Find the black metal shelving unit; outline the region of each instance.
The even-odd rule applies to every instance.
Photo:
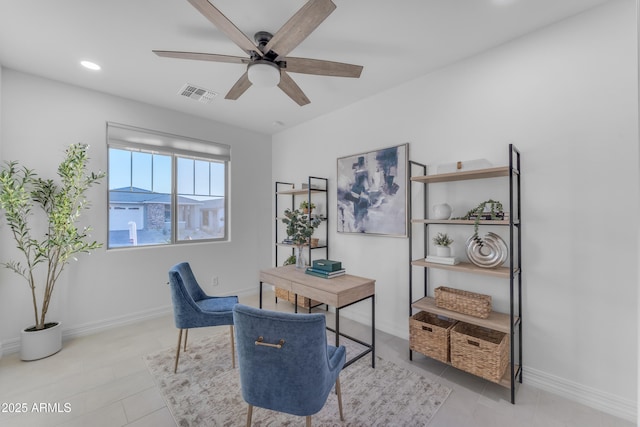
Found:
[[[310,176],[307,179],[307,188],[295,188],[295,184],[287,182],[283,182],[279,181],[275,182],[275,249],[274,266],[278,266],[279,260],[279,249],[282,248],[294,255],[295,245],[281,243],[285,236],[284,228],[280,216],[286,208],[293,210],[298,208],[300,201],[305,200],[312,202],[319,199],[324,203],[324,211],[321,215],[323,220],[322,231],[319,235],[320,240],[319,245],[315,247],[307,246],[307,260],[311,263],[314,253],[319,252],[323,254],[323,258],[329,259],[329,234],[328,230],[329,224],[328,193],[328,179],[320,177]],[[286,202],[286,205],[282,206],[281,202]],[[285,200],[278,200],[282,198]]]
[[[408,173],[412,184],[423,184],[421,218],[412,219],[409,235],[409,317],[416,309],[498,330],[509,334],[509,366],[500,384],[510,389],[511,403],[515,403],[515,392],[516,382],[522,383],[522,289],[521,175],[520,151],[512,144],[509,144],[509,166],[443,174],[427,175],[426,165],[411,161]],[[438,183],[504,177],[509,179],[509,220],[484,220],[479,223],[484,226],[501,226],[509,228],[509,256],[508,267],[484,268],[468,263],[463,263],[456,265],[445,265],[425,262],[429,238],[429,226],[435,224],[451,226],[473,226],[473,220],[430,220],[426,218],[428,203],[428,185]],[[502,280],[509,279],[509,313],[495,313],[491,320],[475,319],[450,311],[436,307],[429,295],[429,276],[428,271],[431,267],[466,273],[488,275]],[[414,237],[412,230],[417,225],[422,225],[424,243],[422,258],[414,259],[413,249]],[[424,270],[423,297],[414,301],[413,288],[413,277],[416,267]],[[410,191],[409,204],[409,212],[413,215],[413,192]],[[412,176],[414,169],[419,169],[423,175]],[[409,349],[409,359],[413,360],[413,351]]]

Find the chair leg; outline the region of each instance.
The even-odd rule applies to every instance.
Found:
[[[185,329],[185,333],[184,346],[183,351],[186,351],[187,346],[188,330],[189,329]]]
[[[306,427],[311,427],[311,416],[306,416]]]
[[[230,331],[231,345],[232,365],[233,369],[235,369],[235,353],[234,334],[234,326],[232,325],[230,325]]]
[[[338,400],[340,419],[342,421],[344,421],[343,409],[341,391],[339,378],[337,378],[336,381],[336,392]]]
[[[178,339],[176,356],[174,368],[174,373],[178,372],[177,371],[178,359],[179,361],[180,348],[182,344],[182,334],[183,330],[181,329],[180,328]]]
[[[246,426],[249,427],[251,427],[252,421],[252,415],[253,405],[249,404],[248,407],[247,418],[247,422]]]

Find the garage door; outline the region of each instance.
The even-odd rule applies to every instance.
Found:
[[[111,205],[109,211],[109,231],[128,230],[129,228],[128,224],[131,220],[135,222],[138,230],[144,229],[144,208],[140,205]]]

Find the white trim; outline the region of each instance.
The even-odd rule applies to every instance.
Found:
[[[590,407],[629,421],[635,422],[637,418],[637,409],[635,401],[623,398],[619,396],[590,387],[547,373],[525,366],[523,370],[523,383],[567,398]]]
[[[94,334],[99,332],[117,327],[124,326],[160,317],[172,313],[173,310],[171,305],[162,307],[102,321],[93,322],[63,330],[63,341],[72,338]],[[0,358],[5,354],[16,353],[20,351],[20,338],[18,337],[0,342]],[[233,295],[249,295],[257,293],[254,288],[249,288],[244,290],[233,292]],[[220,296],[226,296],[221,294]]]
[[[124,326],[147,320],[157,318],[172,313],[172,305],[162,307],[102,321],[97,322],[93,322],[63,330],[63,341],[68,339],[92,334],[117,327]],[[0,342],[0,351],[2,348],[5,354],[15,353],[20,351],[20,337]],[[0,356],[4,353],[0,352]]]

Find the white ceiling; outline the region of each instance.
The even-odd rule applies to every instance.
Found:
[[[361,78],[356,79],[290,74],[310,99],[312,103],[301,108],[277,88],[251,88],[235,102],[223,97],[245,70],[244,65],[159,58],[151,50],[175,50],[245,56],[244,52],[221,33],[186,0],[0,0],[0,64],[5,67],[96,90],[269,134],[291,127],[417,77],[608,1],[602,0],[334,0],[337,9],[305,40],[289,55],[293,56],[351,63],[365,66]],[[302,0],[209,0],[252,40],[255,32],[265,30],[274,33],[304,4]],[[186,82],[220,93],[211,104],[205,104],[176,94]],[[102,71],[92,72],[80,67],[79,60],[88,59],[101,64]]]

